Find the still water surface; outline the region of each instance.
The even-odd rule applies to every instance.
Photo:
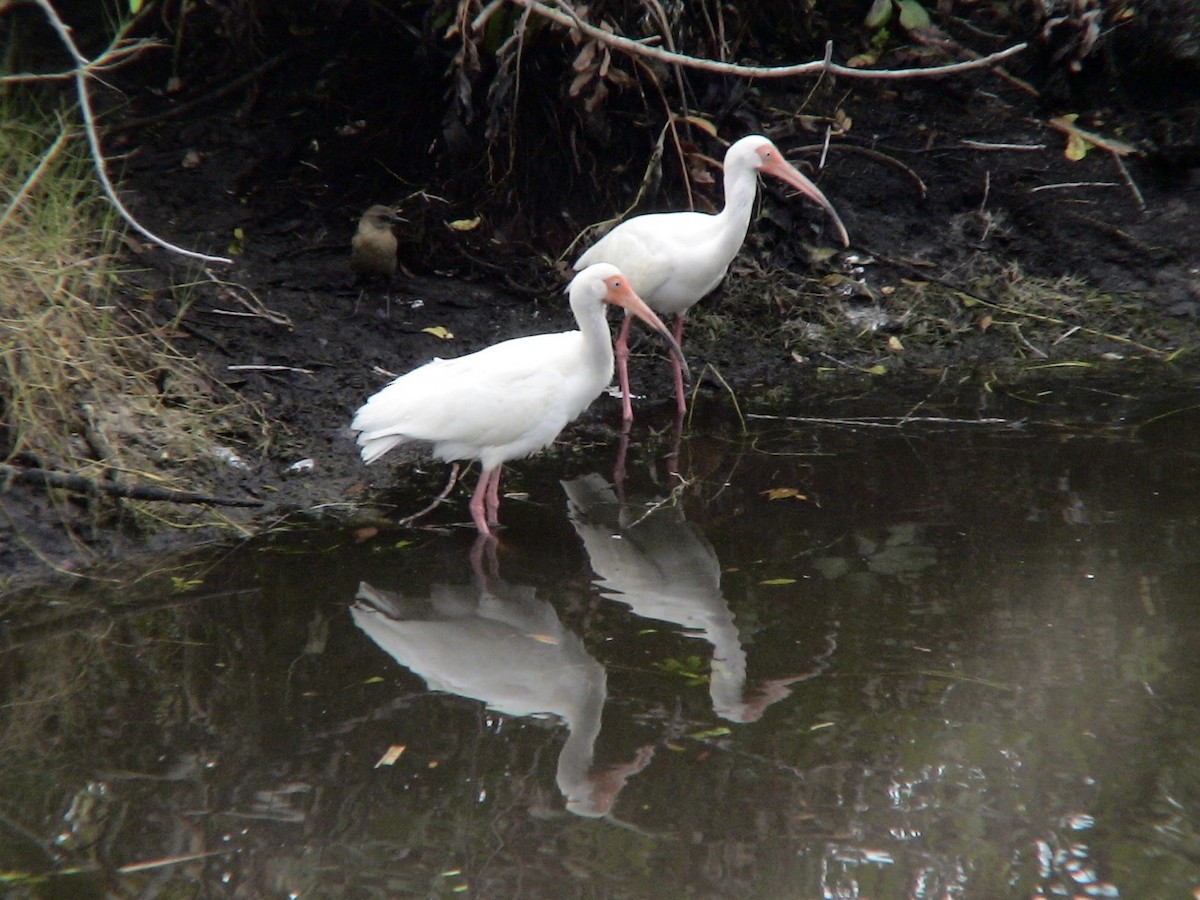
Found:
[[[1195,897],[1200,883],[1200,390],[1189,384],[1134,390],[1082,379],[963,396],[826,397],[818,404],[831,423],[787,418],[813,402],[759,410],[741,434],[736,410],[719,404],[679,435],[655,420],[635,426],[622,480],[614,475],[618,448],[598,442],[513,467],[502,542],[494,560],[464,527],[435,530],[314,525],[186,560],[148,561],[135,584],[96,582],[7,599],[0,667],[0,869],[27,873],[79,866],[94,873],[16,888],[18,895],[179,897],[814,898]],[[436,489],[434,470],[396,501],[414,509]],[[432,515],[434,525],[466,519],[461,499]]]

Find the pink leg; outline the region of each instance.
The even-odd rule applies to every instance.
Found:
[[[671,354],[671,361],[676,393],[678,414],[681,418],[687,409],[681,364],[674,354]],[[684,314],[680,313],[676,318],[674,330],[674,336],[677,344],[682,348],[682,338],[684,323]]]
[[[496,527],[499,523],[498,516],[499,498],[498,489],[501,478],[502,466],[497,466],[493,471],[486,498],[487,520],[488,524]]]
[[[622,394],[622,420],[627,423],[632,422],[633,416],[628,371],[628,359],[629,355],[628,338],[633,317],[627,314],[624,319],[614,347],[620,386]]]
[[[500,467],[498,466],[494,469],[482,472],[476,489],[469,504],[473,520],[480,534],[489,537],[493,537],[485,515],[485,504],[491,483],[494,477],[498,476]]]

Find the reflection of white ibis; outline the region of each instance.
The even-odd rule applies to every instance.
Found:
[[[668,329],[632,289],[616,266],[592,265],[574,277],[569,289],[570,304],[580,330],[524,337],[503,342],[464,357],[435,360],[394,380],[359,407],[352,421],[363,460],[368,464],[407,440],[432,443],[434,455],[443,460],[479,459],[482,471],[469,506],[478,531],[488,537],[497,521],[501,467],[508,460],[523,458],[549,445],[569,422],[576,418],[610,382],[613,371],[613,349],[603,307],[606,302],[622,307],[663,334],[676,354],[680,352]]]
[[[483,578],[475,585],[434,585],[429,598],[411,599],[361,583],[351,613],[358,628],[399,663],[423,678],[431,689],[482,701],[493,710],[515,716],[555,716],[567,727],[568,735],[559,755],[556,780],[570,810],[582,816],[605,816],[628,777],[647,765],[652,754],[642,750],[631,763],[591,772],[593,756],[607,694],[605,669],[590,656],[579,637],[563,626],[551,604],[537,598],[532,587],[508,584],[497,578]]]
[[[730,145],[724,159],[725,206],[720,213],[681,212],[640,215],[618,225],[580,257],[574,266],[578,270],[601,261],[617,265],[629,278],[633,288],[658,314],[676,314],[674,335],[677,343],[681,342],[685,312],[719,284],[744,241],[757,189],[757,173],[761,172],[781,179],[824,208],[832,219],[844,246],[850,245],[846,229],[827,197],[808,179],[792,166],[768,138],[752,134]],[[623,418],[633,420],[627,368],[629,319],[625,319],[616,343],[617,366],[623,398]],[[682,376],[677,362],[672,364],[679,413],[687,410]]]
[[[661,506],[648,511],[644,506],[620,503],[610,483],[595,473],[561,483],[567,495],[570,520],[583,541],[603,597],[629,606],[637,616],[679,624],[688,636],[703,639],[713,646],[709,691],[714,713],[731,722],[749,722],[759,720],[767,706],[789,695],[787,685],[801,678],[773,679],[747,689],[747,657],[734,616],[720,589],[720,564],[715,552],[696,524],[687,521],[678,506]]]

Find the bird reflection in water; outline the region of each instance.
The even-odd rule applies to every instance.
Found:
[[[720,562],[700,528],[685,519],[679,504],[650,507],[621,501],[611,484],[595,473],[561,483],[567,495],[569,516],[587,551],[602,596],[629,606],[640,617],[678,624],[691,636],[707,641],[713,648],[709,686],[714,713],[731,722],[752,722],[760,718],[768,706],[790,695],[790,685],[820,673],[832,648],[832,640],[814,670],[801,675],[760,681],[747,690],[747,659],[733,615],[720,589]]]
[[[579,636],[565,627],[551,604],[538,598],[533,587],[508,583],[499,577],[494,557],[494,542],[480,537],[471,553],[473,584],[434,584],[428,596],[410,597],[361,582],[351,612],[355,624],[398,663],[423,678],[430,689],[481,701],[496,712],[518,717],[553,716],[563,723],[568,733],[558,759],[556,781],[570,811],[583,817],[606,816],[627,780],[649,765],[654,748],[641,748],[629,762],[593,770],[594,747],[607,694],[605,669],[589,654]],[[486,573],[482,558],[485,548],[490,554]]]

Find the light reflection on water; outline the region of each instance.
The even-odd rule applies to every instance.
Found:
[[[664,469],[675,438],[635,433],[621,482],[608,446],[517,465],[510,479],[530,500],[505,503],[505,539],[494,561],[465,530],[353,532],[335,528],[289,533],[150,573],[135,587],[73,588],[6,620],[0,778],[2,868],[31,872],[68,864],[116,867],[178,855],[194,860],[113,876],[123,891],[151,896],[201,885],[202,896],[757,897],[1179,897],[1200,886],[1200,726],[1195,707],[1200,651],[1200,432],[1185,400],[1128,405],[1114,392],[1101,425],[1050,425],[1054,396],[1022,400],[1043,414],[1023,428],[926,422],[852,427],[758,419],[741,439],[732,413],[692,427],[678,446],[682,487]],[[60,896],[100,896],[101,879],[81,878]],[[987,410],[1011,424],[1013,409]]]

